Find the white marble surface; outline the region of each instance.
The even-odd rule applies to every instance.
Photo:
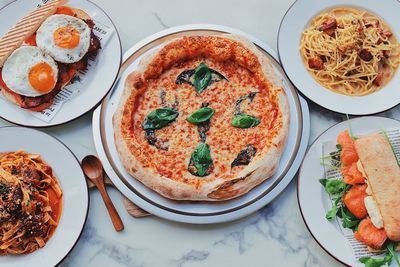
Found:
[[[241,220],[217,225],[199,226],[179,224],[152,217],[137,219],[130,217],[124,209],[119,193],[113,189],[108,190],[125,224],[125,231],[116,234],[110,221],[98,192],[93,190],[90,194],[90,208],[88,220],[82,236],[75,248],[61,265],[77,267],[90,266],[186,266],[291,266],[319,267],[342,266],[322,250],[309,234],[300,215],[296,195],[296,181],[294,180],[283,193],[270,204],[261,210]],[[211,23],[235,27],[254,35],[276,48],[276,38],[281,18],[294,0],[276,0],[272,1],[250,0],[245,1],[233,0],[205,0],[201,1],[187,0],[121,0],[117,1],[95,0],[113,19],[119,31],[124,51],[146,36],[168,27],[193,23]],[[54,135],[67,144],[80,160],[86,155],[95,153],[91,132],[91,112],[81,118],[64,126],[42,130]],[[345,119],[345,116],[333,113],[310,103],[311,113],[311,134],[310,143],[329,126]],[[390,117],[400,117],[400,108],[395,108],[383,114]],[[0,0],[1,6],[11,0]],[[10,124],[0,120],[0,126]]]

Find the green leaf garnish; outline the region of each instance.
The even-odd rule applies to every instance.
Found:
[[[212,74],[210,70],[206,64],[204,63],[200,63],[198,67],[195,70],[193,84],[197,93],[200,93],[205,90],[210,83],[211,82]]]
[[[337,180],[319,179],[320,183],[324,186],[326,192],[330,194],[338,194],[343,192],[347,189],[348,185],[342,181],[341,180]]]
[[[142,124],[142,128],[145,130],[153,130],[160,129],[166,126],[172,122],[178,117],[179,113],[173,109],[169,108],[159,108],[152,111],[152,112],[147,115]]]
[[[386,243],[385,256],[382,258],[363,257],[358,260],[363,263],[365,267],[379,267],[387,265],[388,267],[391,263],[394,258],[397,265],[398,266],[400,266],[400,262],[396,250],[397,243],[393,242],[394,241],[390,241]]]
[[[234,127],[241,128],[249,128],[254,127],[260,124],[260,120],[259,119],[249,115],[243,114],[238,114],[237,116],[236,114],[231,123]]]
[[[189,165],[189,172],[190,172],[194,175],[202,177],[208,175],[210,172],[210,170],[213,165],[213,161],[211,156],[211,152],[208,144],[202,143],[196,147],[191,156],[191,159]]]
[[[214,115],[215,111],[215,110],[209,107],[202,107],[191,114],[186,120],[191,123],[195,124],[199,124],[209,120]]]

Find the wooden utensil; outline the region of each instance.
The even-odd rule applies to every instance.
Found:
[[[102,163],[97,157],[92,155],[87,155],[82,161],[82,168],[86,176],[93,182],[100,192],[116,231],[123,231],[124,227],[123,223],[108,194],[105,187],[103,172],[104,174]]]

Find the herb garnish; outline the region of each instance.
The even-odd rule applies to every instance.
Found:
[[[208,67],[205,63],[200,63],[196,69],[192,69],[186,70],[179,74],[176,80],[176,84],[181,84],[185,83],[190,85],[195,88],[196,92],[200,93],[204,91],[207,87],[213,83],[223,80],[228,80],[226,77],[217,71]]]
[[[202,107],[191,114],[186,120],[191,123],[195,124],[199,124],[208,121],[214,115],[215,111],[215,110],[209,107]]]
[[[260,120],[258,118],[245,114],[238,114],[237,116],[236,114],[231,123],[234,127],[241,128],[249,128],[254,127],[260,124]]]
[[[390,241],[386,243],[385,255],[384,258],[380,258],[364,257],[360,258],[359,261],[364,264],[365,267],[380,267],[385,265],[389,266],[394,258],[396,265],[400,267],[400,263],[396,250],[397,243],[392,241]]]
[[[6,184],[2,183],[0,183],[0,195],[5,194],[9,192],[9,188]]]
[[[160,129],[166,126],[172,122],[178,117],[179,113],[175,110],[171,108],[159,108],[152,111],[152,112],[147,115],[142,124],[142,128],[145,130],[151,130]]]
[[[351,188],[351,185],[348,185],[341,180],[337,180],[319,179],[320,183],[324,186],[326,192],[332,196],[333,203],[332,208],[328,211],[326,215],[326,219],[331,220],[335,218],[336,216],[342,219],[342,225],[344,228],[348,228],[356,230],[360,221],[360,220],[355,217],[347,208],[344,204],[342,199],[344,194]]]
[[[188,171],[194,175],[202,177],[207,175],[211,173],[213,166],[213,161],[212,159],[209,145],[204,143],[201,143],[196,147],[191,156],[190,163],[189,161]]]

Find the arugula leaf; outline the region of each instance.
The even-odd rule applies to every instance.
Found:
[[[380,267],[386,265],[390,265],[392,260],[392,256],[391,255],[387,255],[383,258],[379,258],[363,257],[359,259],[359,260],[362,264],[363,262],[365,267]]]
[[[360,220],[355,217],[344,205],[341,205],[340,210],[340,212],[338,212],[338,216],[342,219],[342,225],[344,228],[348,228],[353,230],[354,231],[357,229],[360,222]]]
[[[348,187],[348,185],[342,181],[341,180],[337,180],[319,179],[320,183],[324,186],[326,192],[330,194],[338,194],[344,192]]]
[[[326,217],[326,219],[331,220],[336,217],[339,210],[338,208],[338,204],[341,199],[339,198],[337,198],[334,202],[331,209],[327,212]]]
[[[396,242],[388,242],[386,249],[387,247],[387,253],[391,255],[394,259],[397,265],[398,266],[400,267],[400,261],[398,257],[398,255],[396,251],[397,242],[396,244]]]

